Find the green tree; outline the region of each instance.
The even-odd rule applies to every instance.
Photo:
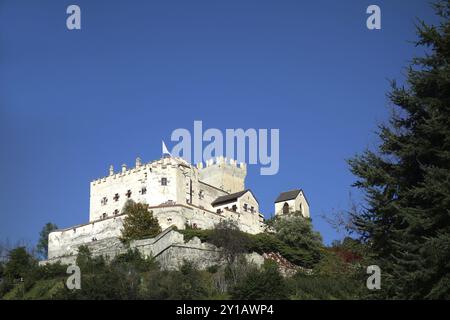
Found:
[[[131,271],[136,272],[146,272],[151,270],[155,270],[159,269],[159,264],[151,257],[145,257],[141,254],[139,250],[135,248],[134,250],[130,249],[125,253],[116,256],[111,262],[111,266],[115,268],[129,272]]]
[[[227,264],[226,271],[233,284],[235,284],[238,280],[243,267],[245,267],[245,259],[239,259],[242,255],[248,251],[249,243],[249,239],[248,235],[240,230],[235,222],[230,220],[223,220],[214,227],[209,236],[209,242],[210,242],[221,249],[221,255]]]
[[[374,262],[380,266],[382,271],[382,283],[379,295],[383,298],[418,299],[450,299],[450,78],[450,1],[441,1],[434,6],[441,21],[436,25],[430,25],[420,22],[417,28],[418,36],[417,46],[424,46],[427,52],[424,56],[415,58],[407,70],[406,86],[398,86],[394,81],[389,97],[394,107],[394,112],[388,124],[380,125],[378,134],[380,139],[380,144],[375,151],[368,150],[349,161],[351,171],[358,177],[354,185],[362,190],[367,200],[363,208],[352,213],[353,221],[363,239],[369,244],[375,256]]]
[[[144,278],[145,288],[144,298],[148,299],[165,300],[169,299],[182,300],[192,300],[205,299],[211,296],[214,291],[210,275],[205,271],[198,270],[192,262],[184,261],[183,263],[177,271],[155,271],[147,273]]]
[[[93,257],[88,247],[84,246],[80,246],[78,250],[77,263],[81,271],[81,290],[69,290],[65,286],[56,293],[55,299],[81,299],[98,300],[121,299],[137,299],[141,298],[140,286],[141,282],[141,273],[153,269],[157,267],[151,259],[146,259],[136,250],[130,250],[123,254],[117,256],[108,264],[102,256]]]
[[[266,262],[260,270],[256,268],[250,272],[248,272],[246,277],[231,290],[231,295],[233,299],[248,300],[254,300],[269,299],[273,300],[288,299],[289,295],[289,290],[285,280],[280,273],[276,264],[272,262]]]
[[[49,258],[48,257],[48,237],[50,233],[58,228],[57,225],[49,222],[42,229],[40,233],[40,235],[37,246],[36,246],[38,254],[45,259]]]
[[[323,247],[321,235],[313,230],[311,220],[299,215],[287,215],[276,219],[273,223],[273,226],[276,232],[275,236],[290,247],[304,250],[309,253],[315,263],[320,260],[321,252]]]
[[[244,232],[240,231],[236,223],[230,220],[223,220],[214,227],[209,236],[209,241],[216,246],[221,248],[223,253],[224,257],[228,263],[233,263],[239,255],[246,252],[247,250],[249,240],[247,236]]]
[[[11,250],[8,255],[8,260],[5,265],[4,270],[4,274],[6,278],[13,279],[17,279],[24,278],[32,269],[36,267],[36,262],[34,258],[27,252],[25,247],[18,247]]]
[[[123,212],[128,215],[125,218],[121,237],[122,241],[128,241],[138,239],[148,238],[153,237],[157,235],[162,231],[157,219],[153,215],[153,214],[148,208],[148,204],[138,203],[128,200],[124,207]]]

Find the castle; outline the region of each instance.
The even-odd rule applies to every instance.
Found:
[[[76,254],[79,246],[97,243],[115,243],[120,236],[125,214],[121,211],[127,200],[149,204],[150,209],[158,220],[163,230],[173,226],[183,230],[187,225],[193,228],[210,229],[223,220],[233,220],[242,231],[253,234],[262,232],[265,228],[264,217],[259,208],[259,203],[252,191],[245,188],[247,168],[245,163],[237,164],[235,160],[218,157],[195,166],[178,157],[164,156],[161,159],[144,164],[138,157],[134,168],[129,168],[124,164],[119,172],[115,172],[113,166],[110,166],[108,176],[92,181],[90,185],[90,210],[88,223],[52,232],[49,236],[48,249],[48,261],[56,261]],[[305,217],[309,217],[309,205],[301,189],[281,193],[275,201],[275,214],[280,215],[292,212],[300,212]]]

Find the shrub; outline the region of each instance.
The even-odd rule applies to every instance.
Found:
[[[289,290],[284,279],[281,275],[276,264],[271,262],[266,262],[261,270],[255,269],[251,272],[237,285],[231,290],[231,295],[233,299],[246,299],[250,300],[273,299],[271,300],[280,299],[287,299],[289,296]]]
[[[322,239],[318,232],[313,231],[311,220],[303,217],[304,216],[292,214],[294,215],[288,215],[274,220],[274,228],[276,231],[275,236],[291,248],[295,248],[300,250],[307,251],[316,262],[320,260],[321,249],[323,248]]]
[[[222,249],[223,258],[224,257],[228,263],[233,263],[239,255],[248,252],[249,240],[248,236],[245,232],[240,231],[236,223],[230,220],[225,220],[217,224],[210,234],[208,238],[209,242]]]
[[[103,256],[93,257],[90,251],[90,249],[86,246],[83,245],[78,248],[78,252],[76,260],[76,265],[80,268],[81,274],[92,274],[106,269],[106,262]]]
[[[165,299],[188,300],[206,299],[211,296],[217,293],[213,284],[211,274],[205,271],[198,270],[193,263],[185,261],[178,271],[170,271],[150,272],[145,277],[145,298],[150,299]]]
[[[290,286],[293,292],[292,299],[307,299],[309,300],[314,299],[323,300],[346,299],[357,299],[361,298],[364,292],[364,286],[365,282],[351,277],[335,275],[331,276],[327,275],[306,275],[298,272],[295,276],[288,280]]]
[[[310,268],[319,261],[320,257],[317,253],[308,251],[308,250],[289,246],[285,243],[272,234],[264,233],[253,235],[249,235],[250,239],[248,249],[249,252],[254,251],[261,254],[269,252],[278,252],[285,258],[292,263],[298,265],[308,268]]]
[[[159,265],[153,258],[149,257],[144,257],[137,248],[133,250],[129,249],[126,253],[118,255],[113,259],[111,263],[111,267],[123,270],[139,272],[146,272],[152,270],[159,269]]]
[[[184,236],[184,241],[187,242],[191,240],[192,238],[197,237],[202,241],[200,242],[205,242],[209,241],[212,230],[209,229],[205,230],[199,229],[195,229],[187,228],[189,229],[180,230],[176,230]]]

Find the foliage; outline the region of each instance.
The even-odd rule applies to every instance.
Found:
[[[81,274],[81,290],[70,290],[64,287],[59,290],[55,296],[59,299],[91,299],[95,300],[124,299],[141,299],[141,289],[142,273],[152,270],[158,269],[158,265],[150,258],[145,258],[136,250],[130,250],[126,253],[115,257],[108,265],[103,257],[93,257],[87,247],[81,245],[77,258],[77,264],[80,268]]]
[[[274,234],[266,232],[254,235],[245,233],[238,230],[234,232],[237,239],[245,239],[241,241],[246,245],[238,248],[248,253],[255,252],[261,254],[269,252],[278,252],[285,258],[294,264],[308,268],[313,267],[320,259],[322,250],[317,250],[317,247],[312,246],[313,249],[298,247],[292,247],[281,240]],[[188,241],[194,237],[198,237],[203,242],[209,242],[213,243],[212,236],[215,230],[188,229],[190,230],[181,230],[177,231],[184,235],[184,240]],[[216,244],[220,244],[220,242],[216,242]]]
[[[278,252],[285,258],[292,263],[303,267],[310,268],[314,266],[318,261],[321,257],[315,252],[311,252],[306,249],[294,247],[291,247],[279,239],[273,234],[265,233],[261,233],[254,235],[249,235],[250,240],[249,242],[248,251],[250,252],[254,251],[260,254],[271,252]]]
[[[338,256],[346,263],[353,263],[368,264],[366,263],[370,258],[370,251],[368,245],[362,242],[358,239],[354,239],[350,237],[346,237],[341,241],[333,241],[331,249],[332,253],[333,252]]]
[[[79,267],[82,274],[90,274],[107,269],[106,261],[103,256],[93,257],[90,251],[90,249],[86,246],[83,245],[78,248],[78,252],[76,260],[76,265]]]
[[[209,242],[222,249],[221,251],[224,257],[228,263],[232,264],[236,260],[237,256],[244,253],[248,251],[248,237],[246,233],[240,231],[236,223],[230,220],[224,220],[217,224],[212,231],[209,236]]]
[[[159,264],[151,257],[145,257],[140,253],[138,249],[132,250],[130,249],[125,253],[117,256],[112,260],[111,265],[114,268],[130,271],[131,270],[134,272],[147,272],[151,270],[155,270],[159,269]]]
[[[232,289],[231,294],[233,299],[243,299],[254,300],[269,299],[273,300],[278,299],[287,299],[289,295],[288,288],[284,279],[281,275],[276,264],[268,262],[264,264],[262,269],[255,269],[248,273],[244,279]]]
[[[311,256],[314,261],[320,260],[320,254],[322,247],[323,249],[322,238],[318,232],[313,231],[311,220],[302,216],[303,215],[285,215],[275,220],[273,226],[276,231],[275,236],[289,247],[307,251]]]
[[[184,234],[185,241],[195,236],[223,248],[229,254],[226,265],[215,265],[201,271],[191,262],[185,261],[179,270],[161,270],[153,258],[145,257],[136,249],[118,255],[109,262],[102,256],[93,256],[87,246],[79,246],[76,262],[81,271],[81,290],[69,290],[65,284],[67,279],[66,266],[58,263],[37,266],[31,256],[24,254],[24,248],[14,250],[9,262],[17,266],[26,266],[21,270],[28,270],[20,274],[24,279],[23,283],[10,278],[0,284],[0,297],[7,299],[87,299],[91,300],[102,299],[225,299],[279,299],[352,298],[361,294],[354,285],[366,283],[358,277],[360,269],[351,267],[358,262],[350,259],[348,262],[336,249],[360,252],[361,246],[357,241],[345,240],[341,243],[337,243],[331,248],[321,248],[323,258],[318,264],[314,255],[307,246],[292,246],[281,240],[290,241],[285,238],[272,233],[264,233],[252,235],[239,231],[235,225],[229,222],[224,222],[212,230],[187,229],[178,231]],[[283,278],[274,262],[267,262],[260,270],[255,264],[249,264],[242,253],[255,251],[260,253],[269,252],[279,252],[290,261],[303,266],[315,266],[313,278],[296,276],[292,278]],[[333,282],[344,286],[334,291],[330,287]],[[340,266],[337,272],[332,273],[333,265]]]
[[[434,26],[420,22],[417,28],[418,38],[417,45],[426,47],[428,53],[422,57],[415,58],[407,70],[407,87],[398,86],[394,81],[389,97],[395,109],[389,123],[379,126],[380,146],[374,151],[368,150],[349,161],[352,173],[358,178],[354,185],[363,191],[367,202],[362,209],[352,213],[352,217],[360,235],[370,246],[374,257],[372,263],[379,265],[383,273],[382,289],[377,293],[380,298],[413,299],[450,299],[450,112],[450,1],[439,1],[436,12],[441,20],[440,25]]]
[[[202,299],[206,298],[208,295],[208,290],[202,277],[200,272],[196,269],[192,263],[185,262],[181,267],[179,272],[175,272],[173,279],[169,288],[169,299],[185,300]]]
[[[152,211],[149,211],[149,207],[148,204],[136,203],[130,200],[125,203],[123,210],[123,213],[127,214],[124,220],[121,239],[125,242],[127,241],[146,238],[150,238],[155,236],[159,234],[162,230],[158,222],[157,218],[154,217]]]
[[[47,259],[48,255],[48,237],[50,233],[58,228],[55,224],[48,222],[43,228],[40,233],[40,234],[37,246],[36,245],[37,252],[42,258]]]
[[[312,300],[358,299],[363,296],[365,288],[364,286],[365,282],[355,278],[336,275],[332,276],[328,275],[307,275],[300,273],[298,273],[289,280],[289,285],[292,291],[291,299],[308,300],[314,299]]]
[[[11,250],[8,255],[8,260],[5,265],[4,269],[4,273],[5,277],[14,280],[20,279],[25,277],[37,264],[34,258],[26,251],[25,247],[18,247]]]
[[[211,229],[205,229],[207,230],[199,229],[186,229],[182,230],[176,230],[180,233],[184,235],[184,241],[187,242],[191,240],[192,238],[197,237],[202,241],[200,242],[205,242],[209,241],[212,231]]]

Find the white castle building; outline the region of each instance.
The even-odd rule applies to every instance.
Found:
[[[79,246],[98,241],[120,237],[124,216],[122,209],[127,200],[148,204],[153,214],[158,220],[163,230],[173,225],[180,229],[184,229],[188,226],[201,229],[209,229],[221,221],[229,219],[235,221],[242,231],[254,234],[264,231],[264,216],[260,213],[259,204],[251,190],[245,188],[245,179],[247,172],[246,164],[220,157],[207,161],[205,166],[201,164],[194,166],[180,158],[166,156],[161,159],[143,164],[138,157],[134,168],[128,168],[124,164],[119,172],[115,172],[112,165],[109,169],[109,175],[91,182],[90,187],[90,210],[88,223],[52,232],[49,236],[48,260],[53,260],[76,254]],[[309,205],[301,189],[282,193],[275,202],[275,214],[279,215],[291,212],[300,212],[304,217],[309,217]]]

